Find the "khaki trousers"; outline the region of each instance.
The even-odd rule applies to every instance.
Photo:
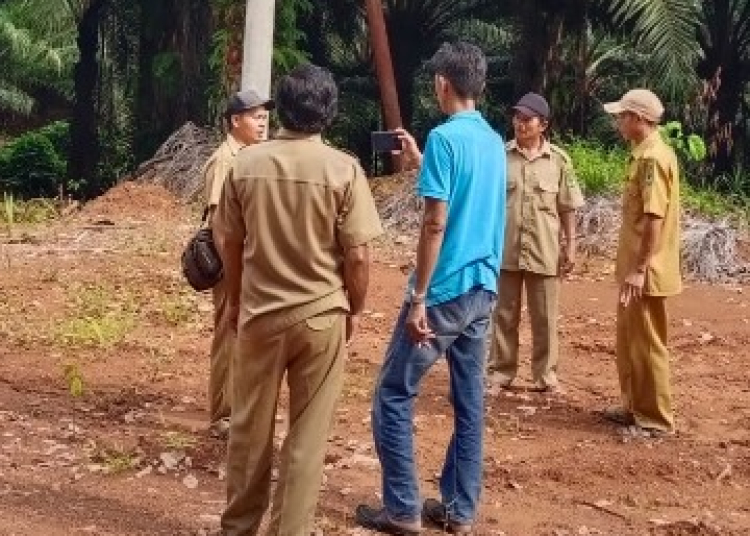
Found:
[[[643,427],[672,431],[674,427],[670,381],[670,359],[666,344],[668,321],[665,298],[645,296],[626,307],[619,306],[617,312],[617,367],[624,408],[632,412],[637,424]]]
[[[535,386],[542,388],[557,385],[558,339],[557,325],[559,293],[559,278],[554,276],[545,276],[526,271],[514,271],[502,270],[498,281],[498,297],[494,315],[494,322],[488,370],[500,383],[509,385],[517,375],[519,351],[519,329],[523,287],[525,287],[532,334],[532,373]]]
[[[210,353],[209,392],[208,391],[210,422],[213,426],[223,419],[229,418],[231,411],[231,364],[235,338],[235,331],[224,319],[227,311],[228,303],[223,279],[212,290],[213,294],[214,314],[214,330]]]
[[[269,528],[266,534],[273,536],[309,536],[313,530],[314,515],[322,479],[327,438],[334,412],[334,407],[342,386],[345,355],[345,312],[331,311],[309,319],[273,335],[255,336],[242,333],[238,339],[233,364],[233,404],[227,456],[227,483],[228,503],[222,518],[222,527],[226,536],[251,536],[257,534],[269,501],[277,404],[282,380],[286,372],[289,389],[289,429],[280,454],[278,480],[274,495]]]

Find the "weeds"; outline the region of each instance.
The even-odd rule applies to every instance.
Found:
[[[161,443],[165,449],[181,451],[187,450],[193,447],[197,444],[197,439],[190,435],[176,431],[169,431],[162,434]]]
[[[171,296],[164,300],[161,307],[162,315],[167,322],[174,326],[184,325],[189,321],[192,315],[191,303],[190,303],[185,295],[178,295],[176,296]]]
[[[84,380],[78,363],[68,363],[63,366],[64,376],[69,392],[73,397],[78,398],[84,395]]]
[[[75,316],[62,322],[57,331],[58,336],[65,344],[80,345],[92,345],[102,347],[111,347],[122,341],[135,325],[135,312],[136,308],[130,295],[124,295],[119,298],[111,291],[99,285],[77,287],[70,292]]]

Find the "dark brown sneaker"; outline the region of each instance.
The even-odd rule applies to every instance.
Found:
[[[468,535],[472,534],[473,528],[471,524],[464,524],[455,522],[448,519],[446,508],[441,502],[434,499],[426,499],[423,505],[422,514],[424,522],[440,530],[459,535]]]
[[[419,521],[410,523],[397,521],[390,518],[385,508],[376,508],[365,505],[360,505],[356,508],[355,515],[355,520],[357,524],[367,529],[395,536],[416,536],[420,534],[422,526]]]
[[[620,407],[606,408],[602,413],[602,414],[605,419],[616,424],[627,426],[632,426],[636,424],[632,412]]]

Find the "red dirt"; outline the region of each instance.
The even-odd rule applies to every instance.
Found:
[[[83,209],[81,215],[34,232],[40,243],[4,245],[0,256],[0,535],[196,535],[216,526],[223,502],[223,444],[205,434],[205,393],[210,326],[209,298],[190,292],[180,278],[177,260],[181,246],[195,225],[187,210],[162,190],[126,183]],[[599,418],[597,411],[617,401],[613,349],[615,291],[604,263],[592,262],[563,287],[561,376],[567,395],[554,399],[527,392],[529,367],[524,361],[519,390],[487,396],[486,484],[476,534],[518,536],[608,535],[701,536],[750,534],[750,306],[749,287],[692,285],[671,304],[674,381],[679,433],[668,441],[626,440]],[[324,535],[368,534],[354,527],[352,516],[356,503],[377,501],[380,474],[373,461],[369,421],[371,391],[403,292],[407,248],[383,242],[377,250],[368,315],[349,359],[347,383],[337,411],[317,522]],[[425,382],[417,409],[417,452],[424,495],[435,496],[435,480],[451,428],[446,366],[439,364]],[[84,396],[73,397],[65,377],[65,365],[75,365],[83,382]],[[188,456],[162,474],[160,456],[176,448]],[[93,233],[89,223],[100,216],[115,223]],[[523,325],[524,352],[528,355],[528,324]],[[97,326],[87,342],[84,327]]]

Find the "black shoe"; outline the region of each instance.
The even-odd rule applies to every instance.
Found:
[[[357,524],[367,529],[397,536],[416,536],[420,534],[422,525],[418,522],[410,523],[405,523],[394,521],[389,517],[385,508],[374,508],[367,505],[360,505],[356,508],[355,519]]]
[[[471,524],[464,524],[449,520],[447,515],[447,511],[444,505],[440,502],[434,499],[426,499],[423,505],[422,515],[425,523],[439,529],[453,534],[464,535],[471,534],[473,528]]]

